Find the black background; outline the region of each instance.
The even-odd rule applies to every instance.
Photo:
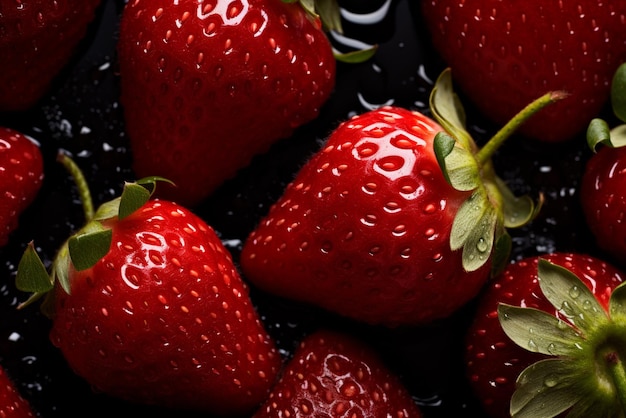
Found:
[[[126,403],[91,391],[90,387],[70,371],[58,351],[48,342],[49,321],[33,306],[18,312],[15,305],[28,297],[14,288],[15,269],[26,244],[32,240],[47,264],[63,241],[84,222],[82,208],[71,179],[55,159],[60,148],[69,152],[87,176],[96,206],[120,193],[123,181],[135,179],[129,165],[131,161],[118,95],[119,90],[115,48],[118,18],[124,4],[123,0],[104,0],[95,22],[72,63],[60,74],[49,94],[32,111],[0,115],[0,124],[26,132],[40,143],[45,159],[45,181],[35,203],[20,217],[20,226],[5,248],[0,249],[0,362],[17,383],[19,389],[43,418],[63,417],[84,413],[91,417],[136,413],[160,416],[193,416],[179,411],[165,411]],[[431,48],[417,9],[419,1],[394,0],[385,21],[364,28],[344,21],[346,35],[380,46],[374,59],[364,64],[339,64],[335,91],[317,120],[299,129],[293,137],[276,143],[268,153],[259,156],[235,178],[229,181],[194,211],[214,227],[237,261],[242,241],[281,193],[287,182],[341,120],[366,110],[359,97],[372,104],[392,103],[428,113],[427,104],[432,83],[445,65]],[[288,357],[302,336],[319,326],[332,326],[359,335],[378,350],[390,367],[399,374],[427,417],[469,416],[481,413],[464,379],[462,354],[464,330],[472,316],[473,301],[450,318],[427,326],[393,330],[356,324],[309,307],[279,299],[251,288],[251,296],[282,353]],[[512,136],[493,159],[499,173],[516,193],[545,194],[546,202],[539,217],[529,226],[510,232],[514,240],[513,259],[554,251],[580,251],[610,259],[597,251],[580,211],[578,186],[589,153],[582,135],[564,144],[543,144]],[[470,131],[480,145],[495,129],[465,101]],[[357,13],[378,6],[384,1],[345,0],[339,4]]]

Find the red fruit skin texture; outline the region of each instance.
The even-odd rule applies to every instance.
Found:
[[[8,243],[11,233],[19,227],[19,216],[35,199],[41,187],[44,176],[43,158],[38,144],[20,132],[9,128],[0,127],[0,248]]]
[[[254,414],[253,418],[272,418],[309,416],[319,418],[384,417],[409,418],[422,417],[421,412],[402,383],[399,377],[391,372],[380,359],[376,352],[362,342],[339,332],[322,329],[309,334],[300,344],[263,406]]]
[[[451,252],[449,240],[452,223],[459,207],[469,194],[452,188],[444,178],[433,151],[433,137],[442,129],[436,122],[420,113],[396,107],[384,107],[357,116],[344,122],[331,134],[323,148],[308,161],[244,243],[240,260],[244,277],[262,289],[281,296],[306,302],[363,322],[393,327],[425,323],[448,316],[476,295],[489,276],[490,257],[482,268],[472,272],[463,271],[460,251]]]
[[[0,2],[0,55],[3,61],[0,67],[0,111],[22,111],[30,109],[48,92],[54,79],[62,70],[75,53],[80,42],[86,35],[88,27],[95,17],[95,11],[102,1],[98,0],[62,0],[58,1],[40,0],[10,0]]]
[[[81,272],[72,271],[71,295],[57,286],[55,296],[55,312],[50,336],[52,343],[61,350],[69,365],[97,391],[134,402],[187,410],[203,411],[218,416],[248,416],[266,397],[280,367],[281,359],[270,336],[266,333],[249,297],[247,288],[233,265],[231,256],[208,225],[187,209],[168,201],[152,200],[132,215],[113,225],[113,240],[110,252],[92,268]]]
[[[597,153],[593,154],[587,162],[581,181],[580,192],[582,206],[588,226],[595,238],[597,244],[607,255],[612,257],[619,263],[626,263],[626,148],[600,147]]]
[[[5,418],[31,418],[36,416],[31,406],[28,402],[19,392],[16,386],[3,367],[0,367],[0,417]]]
[[[425,23],[435,48],[452,71],[453,79],[482,114],[498,125],[503,125],[530,102],[549,91],[564,90],[569,93],[569,97],[544,109],[529,120],[518,130],[521,134],[540,141],[557,142],[569,140],[583,132],[592,118],[597,116],[609,99],[610,83],[616,68],[626,60],[626,2],[601,0],[522,2],[510,2],[498,0],[429,0],[420,2]]]
[[[614,266],[598,258],[584,254],[576,253],[556,252],[539,256],[533,256],[518,260],[509,265],[505,271],[496,277],[479,297],[475,316],[467,331],[465,355],[466,363],[466,373],[473,391],[482,405],[486,414],[491,418],[510,417],[509,408],[510,400],[515,388],[516,379],[527,366],[548,356],[526,350],[518,346],[506,336],[499,323],[497,312],[498,303],[502,302],[516,306],[530,307],[542,310],[557,316],[557,311],[543,295],[538,284],[537,275],[538,261],[540,257],[570,270],[581,279],[594,294],[601,305],[608,311],[608,302],[613,289],[623,282],[625,277],[624,273]]]
[[[121,98],[133,156],[133,169],[141,176],[160,175],[173,181],[178,187],[163,187],[161,196],[192,207],[196,205],[250,162],[253,156],[264,152],[276,141],[290,137],[296,128],[314,119],[334,89],[336,65],[330,44],[319,24],[310,20],[299,4],[269,0],[246,0],[233,3],[225,0],[209,1],[133,0],[128,3],[122,16],[118,48],[120,62]]]

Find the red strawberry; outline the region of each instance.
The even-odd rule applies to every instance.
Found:
[[[474,296],[488,278],[491,266],[498,267],[508,256],[508,237],[503,228],[520,225],[532,219],[536,209],[529,199],[516,199],[494,172],[489,155],[505,137],[497,136],[480,152],[461,123],[465,116],[453,112],[459,107],[447,106],[452,98],[449,73],[445,72],[439,79],[432,98],[434,112],[456,141],[435,121],[416,111],[387,106],[357,116],[343,123],[330,135],[324,147],[309,160],[246,241],[242,250],[241,267],[247,279],[269,292],[314,304],[349,317],[370,323],[394,325],[423,323],[448,316]],[[542,98],[542,106],[553,100],[551,96]],[[443,172],[437,160],[446,166]]]
[[[32,418],[36,416],[30,404],[21,394],[12,379],[8,375],[6,371],[3,367],[0,367],[0,417],[5,418]]]
[[[611,95],[614,112],[624,123],[611,129],[606,121],[596,118],[590,123],[587,137],[589,145],[594,153],[587,162],[581,181],[580,194],[582,207],[589,227],[595,237],[598,246],[616,259],[619,263],[624,263],[626,259],[626,81],[626,64],[622,64],[613,78]]]
[[[134,161],[134,170],[140,176],[160,174],[177,184],[177,188],[162,188],[162,196],[193,207],[249,162],[254,155],[264,152],[277,140],[289,137],[297,127],[315,118],[334,89],[336,62],[329,42],[318,18],[312,18],[299,3],[278,0],[212,1],[184,0],[132,0],[125,7],[121,20],[118,49],[121,84],[121,98]]]
[[[60,349],[71,368],[98,391],[134,402],[201,411],[219,415],[248,415],[264,400],[275,380],[281,360],[273,341],[264,328],[229,253],[211,227],[187,209],[169,201],[154,199],[148,200],[150,192],[136,183],[128,183],[121,197],[101,206],[86,225],[61,248],[49,277],[30,245],[18,267],[17,286],[22,290],[35,292],[31,300],[55,286],[44,306],[53,320],[49,339]]]
[[[85,36],[89,25],[95,17],[95,11],[101,0],[76,0],[54,1],[30,0],[13,0],[0,2],[0,54],[3,60],[0,70],[0,111],[20,111],[30,109],[48,91],[52,82],[76,52],[76,48]]]
[[[499,125],[508,120],[525,104],[548,91],[564,90],[570,93],[570,97],[539,115],[519,130],[528,136],[543,141],[565,141],[583,132],[589,121],[599,113],[608,100],[611,77],[618,66],[626,60],[626,2],[587,0],[576,1],[516,2],[496,0],[425,0],[420,2],[424,20],[435,49],[452,69],[456,83],[484,115]]]
[[[596,402],[597,412],[574,416],[620,416],[600,412],[605,405],[617,400],[614,387],[607,375],[601,375],[607,371],[601,355],[616,346],[622,357],[625,353],[626,320],[616,289],[626,277],[622,272],[602,260],[584,254],[570,253],[552,253],[544,255],[526,258],[515,262],[489,284],[478,300],[474,318],[468,330],[466,350],[467,374],[472,387],[489,417],[510,417],[509,408],[518,377],[525,368],[538,361],[550,359],[550,354],[563,354],[561,337],[567,332],[571,346],[566,349],[572,360],[561,358],[562,363],[545,363],[556,366],[530,385],[526,378],[520,378],[517,400],[513,405],[515,412],[522,406],[518,416],[542,417],[558,415],[547,413],[532,402],[525,404],[524,391],[541,393],[555,382],[556,397],[537,398],[536,402],[567,409],[570,405],[560,403],[563,399],[580,401],[580,407],[586,407],[588,402]],[[519,346],[504,333],[502,323],[510,333],[509,319],[515,315],[508,309],[498,315],[502,303],[541,310],[559,317],[543,327],[536,324],[522,324],[522,334],[516,339],[523,344]],[[565,278],[559,290],[569,296],[557,295],[556,308],[552,289],[545,295],[547,285],[555,286],[554,275]],[[570,377],[581,382],[587,389],[573,389],[567,381],[560,380],[559,373],[566,370],[571,373]],[[558,337],[554,341],[543,334],[544,329],[551,330]],[[567,274],[579,277],[575,281]],[[570,271],[566,273],[554,265]],[[536,370],[547,370],[538,365]],[[580,315],[579,319],[573,318],[575,314]],[[566,324],[574,323],[573,329]]]
[[[38,144],[22,133],[9,128],[0,127],[0,247],[7,244],[11,233],[18,227],[19,215],[32,203],[39,191],[44,177],[43,168],[43,158]]]
[[[343,418],[362,417],[389,417],[406,418],[423,416],[399,378],[388,369],[376,352],[363,342],[337,331],[319,330],[307,336],[301,343],[287,365],[280,380],[272,390],[269,397],[253,418],[288,417],[298,417],[302,416]]]

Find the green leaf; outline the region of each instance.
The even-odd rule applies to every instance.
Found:
[[[577,383],[580,379],[580,373],[575,370],[570,361],[559,359],[546,359],[533,364],[524,370],[520,375],[517,382],[517,388],[511,399],[511,416],[515,418],[543,418],[554,417],[567,410],[583,398],[584,392]]]
[[[71,291],[71,284],[69,279],[69,275],[71,262],[67,241],[61,247],[53,263],[52,267],[51,276],[54,281],[58,282],[64,291],[69,295]]]
[[[622,63],[618,68],[612,80],[611,89],[611,102],[615,115],[622,121],[626,122],[626,63]]]
[[[443,131],[436,134],[433,144],[434,152],[442,172],[448,183],[451,184],[448,172],[446,161],[447,156],[451,153],[454,148],[456,140],[453,138],[444,131]]]
[[[79,271],[85,270],[90,268],[94,265],[109,252],[112,239],[112,230],[108,229],[102,229],[98,230],[76,235],[71,238],[68,243],[69,252],[74,268]]]
[[[591,291],[587,287],[577,276],[567,269],[563,267],[552,263],[544,259],[540,259],[538,265],[538,274],[539,284],[544,295],[556,309],[557,309],[564,315],[583,333],[590,329],[608,321],[607,313],[600,304]]]
[[[610,129],[608,123],[604,120],[599,118],[595,118],[591,120],[591,121],[587,129],[586,134],[587,143],[589,147],[593,152],[597,152],[597,148],[599,144],[603,144],[611,147],[611,140]]]
[[[434,117],[445,130],[464,148],[471,151],[475,148],[475,143],[466,129],[466,117],[464,109],[460,100],[454,92],[451,73],[451,69],[447,68],[439,76],[431,92],[429,100],[430,109]]]
[[[529,351],[550,355],[569,355],[579,350],[576,346],[581,343],[582,338],[575,329],[558,318],[544,311],[532,308],[521,307],[500,303],[498,307],[498,316],[502,329],[509,338],[519,346]]]
[[[466,271],[474,271],[481,267],[489,258],[493,245],[498,215],[486,196],[484,189],[480,188],[473,193],[460,207],[454,220],[451,231],[450,244],[451,249],[455,250],[463,247],[463,266]]]
[[[124,187],[119,205],[119,210],[118,219],[121,220],[132,214],[141,207],[149,200],[151,195],[150,191],[143,186],[137,183],[126,183]]]
[[[611,129],[610,134],[610,141],[612,146],[616,148],[626,146],[626,124],[621,124]]]
[[[536,202],[528,196],[515,196],[503,180],[496,176],[495,181],[502,198],[502,206],[504,225],[507,228],[517,228],[526,225],[538,215],[543,204],[543,196]]]
[[[498,224],[496,225],[495,242],[492,263],[492,278],[504,271],[510,260],[510,255],[512,251],[512,240],[510,235]],[[498,229],[502,230],[498,233]]]
[[[47,292],[53,288],[54,284],[45,266],[36,251],[31,241],[27,246],[20,260],[15,281],[17,289],[26,292],[39,293],[43,293]]]
[[[619,318],[626,323],[626,281],[614,289],[611,295],[609,305],[609,314],[612,320],[616,321],[618,317]]]
[[[325,30],[333,30],[339,33],[343,33],[342,22],[341,23],[340,9],[337,0],[300,0],[301,3],[313,3],[314,12],[318,14],[324,26]]]
[[[336,60],[344,63],[351,64],[356,64],[364,62],[368,60],[375,55],[378,49],[378,45],[374,45],[370,47],[345,53],[334,52],[334,56]]]
[[[462,191],[470,191],[476,189],[481,183],[479,168],[476,160],[470,151],[461,147],[455,142],[456,144],[445,158],[445,171],[450,184],[457,190]]]

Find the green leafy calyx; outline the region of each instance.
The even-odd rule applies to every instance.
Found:
[[[550,418],[567,411],[569,416],[576,417],[590,416],[623,417],[626,410],[626,371],[623,362],[626,357],[626,282],[612,291],[607,312],[589,289],[576,275],[565,268],[541,259],[538,266],[539,285],[543,294],[555,308],[556,315],[532,308],[514,306],[501,303],[498,308],[498,315],[502,328],[509,338],[521,347],[550,357],[530,365],[518,377],[516,390],[511,400],[511,417]]]
[[[53,261],[49,272],[39,256],[32,242],[27,246],[18,266],[16,281],[16,287],[20,290],[31,293],[31,297],[19,305],[20,309],[48,293],[54,286],[56,282],[69,294],[71,290],[70,273],[72,269],[79,271],[89,269],[108,253],[111,244],[113,223],[129,216],[146,203],[152,196],[157,181],[169,181],[159,177],[146,178],[133,183],[126,183],[121,196],[103,204],[94,212],[91,197],[87,183],[81,171],[72,159],[65,154],[59,154],[58,160],[67,170],[74,180],[80,195],[86,222],[83,227],[64,242]]]
[[[450,245],[452,250],[463,249],[463,266],[466,271],[474,271],[483,266],[493,254],[493,274],[501,271],[507,261],[511,246],[506,229],[523,226],[532,220],[537,215],[543,201],[542,196],[536,201],[527,196],[517,197],[496,174],[490,157],[514,131],[529,118],[544,107],[564,97],[563,92],[551,92],[539,98],[522,110],[480,149],[466,129],[466,117],[462,104],[453,89],[453,84],[450,70],[446,68],[439,77],[431,93],[430,100],[430,108],[434,117],[444,130],[436,135],[434,142],[434,151],[445,178],[456,190],[468,192],[469,196],[457,213],[451,230]]]

